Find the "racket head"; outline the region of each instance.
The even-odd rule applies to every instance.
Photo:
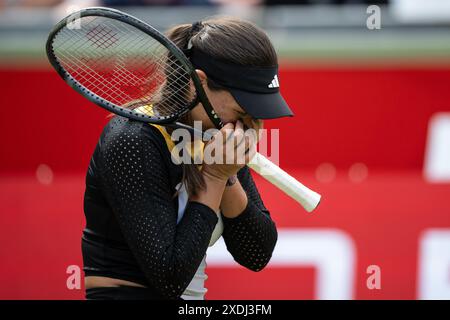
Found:
[[[164,35],[146,23],[132,16],[117,10],[99,7],[81,9],[69,15],[56,24],[50,33],[46,45],[47,56],[51,64],[58,73],[72,88],[97,105],[116,114],[139,121],[162,124],[173,123],[196,105],[199,100],[209,105],[200,81],[191,63],[182,51]],[[195,90],[190,90],[190,81],[195,85]]]

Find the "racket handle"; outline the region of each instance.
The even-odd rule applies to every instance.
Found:
[[[295,200],[300,203],[307,212],[312,212],[318,205],[321,199],[321,195],[309,189],[265,157],[257,152],[248,165],[251,168],[267,180],[276,186],[285,193]]]
[[[309,189],[265,157],[259,153],[257,153],[247,165],[264,178],[284,192],[286,194],[301,204],[307,212],[312,212],[319,204],[321,199],[321,195]],[[199,135],[203,134],[206,140],[210,140],[213,136],[211,134],[201,131],[180,123],[175,123],[175,126],[186,128]]]

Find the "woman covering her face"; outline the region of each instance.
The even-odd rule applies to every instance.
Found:
[[[222,236],[228,250],[237,263],[253,271],[261,271],[270,259],[277,240],[277,230],[268,210],[263,203],[246,164],[255,154],[257,141],[245,135],[244,130],[262,128],[262,120],[293,115],[279,92],[278,67],[276,52],[266,34],[250,22],[226,18],[219,18],[171,28],[167,36],[185,52],[196,69],[206,93],[216,113],[225,125],[207,145],[228,153],[227,143],[232,143],[235,150],[243,146],[245,151],[241,158],[237,156],[224,163],[175,163],[170,155],[175,143],[171,137],[171,129],[114,116],[104,128],[91,160],[87,174],[84,204],[86,223],[82,238],[82,249],[84,264],[86,295],[87,299],[204,299],[207,290],[204,285],[207,278],[205,273],[207,248]],[[200,102],[180,121],[190,125],[200,120],[203,130],[214,127]],[[190,84],[172,83],[168,74],[166,90],[180,90],[189,95]],[[154,109],[164,106],[164,92],[161,103]]]

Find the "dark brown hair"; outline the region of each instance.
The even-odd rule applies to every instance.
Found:
[[[213,18],[203,21],[199,27],[193,32],[191,24],[184,24],[175,26],[166,32],[167,36],[181,49],[186,49],[190,40],[193,47],[200,49],[203,52],[216,59],[224,60],[237,65],[264,67],[273,66],[277,65],[277,56],[274,48],[265,32],[250,22],[234,18],[221,17],[223,18]],[[183,181],[186,185],[189,195],[195,195],[198,190],[205,189],[205,183],[196,164],[183,164]],[[215,83],[208,77],[207,81],[208,87],[212,90],[223,90],[224,88]],[[192,125],[193,123],[189,112],[180,122]]]

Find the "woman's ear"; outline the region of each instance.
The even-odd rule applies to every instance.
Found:
[[[201,69],[197,69],[195,70],[203,86],[206,86],[207,84],[207,77],[204,71],[200,70]]]

